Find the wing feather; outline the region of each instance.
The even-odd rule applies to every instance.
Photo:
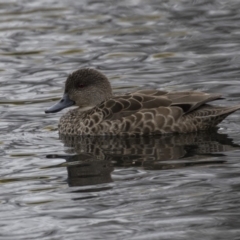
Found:
[[[174,119],[178,119],[182,115],[187,114],[209,102],[219,99],[221,99],[221,95],[217,94],[211,94],[200,92],[193,92],[189,91],[185,92],[170,92],[155,90],[142,90],[129,94],[121,96],[116,96],[106,101],[97,108],[104,113],[103,120],[115,120],[127,117],[133,115],[133,114],[150,112],[157,109],[159,115],[160,111],[162,115],[166,114],[166,109],[171,109],[171,115]],[[181,111],[176,110],[179,107]]]

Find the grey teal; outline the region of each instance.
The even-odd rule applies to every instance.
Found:
[[[57,112],[65,108],[72,106],[78,107],[70,110],[60,118],[58,127],[60,135],[109,135],[128,136],[151,135],[159,135],[173,133],[186,133],[207,130],[217,125],[230,114],[240,109],[240,105],[232,106],[221,106],[211,105],[208,103],[222,98],[220,94],[212,94],[194,91],[172,92],[157,90],[142,90],[118,96],[113,95],[111,86],[106,76],[97,70],[88,68],[78,70],[69,75],[66,81],[64,93],[62,99],[52,107],[45,111],[47,113]]]

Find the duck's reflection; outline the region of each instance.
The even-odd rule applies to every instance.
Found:
[[[61,139],[68,148],[67,153],[70,155],[62,156],[47,156],[50,157],[60,157],[65,158],[67,162],[68,182],[70,186],[78,186],[89,185],[112,182],[111,173],[115,167],[140,167],[147,169],[155,170],[184,167],[194,165],[205,164],[222,163],[224,158],[218,158],[225,152],[240,149],[226,134],[220,134],[215,131],[208,133],[198,133],[175,135],[143,137],[135,138],[105,137],[72,137],[60,136]]]
[[[92,185],[104,183],[112,182],[111,173],[114,169],[112,164],[111,161],[104,160],[95,158],[89,154],[79,153],[80,154],[73,155],[66,157],[67,162],[68,182],[69,186],[79,186]]]

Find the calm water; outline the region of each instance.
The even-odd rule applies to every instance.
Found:
[[[57,123],[63,112],[46,116],[43,111],[61,97],[64,80],[68,74],[80,67],[93,67],[101,70],[109,77],[115,92],[127,92],[139,89],[156,88],[170,91],[188,89],[222,93],[227,98],[220,102],[225,105],[233,105],[240,102],[240,2],[236,0],[197,0],[193,1],[177,0],[163,1],[149,0],[107,1],[93,0],[77,1],[0,0],[0,110],[1,114],[0,123],[0,239],[6,240],[27,239],[53,240],[58,239],[190,239],[240,239],[240,193],[240,111],[228,117],[213,133],[133,139],[107,138],[58,138]]]

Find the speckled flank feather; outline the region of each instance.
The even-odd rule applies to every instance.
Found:
[[[199,92],[173,92],[169,93],[164,91],[150,90],[145,90],[121,96],[113,96],[87,111],[82,112],[80,107],[71,110],[61,117],[59,124],[59,133],[65,135],[117,135],[126,136],[149,135],[176,133],[184,133],[205,130],[215,126],[230,114],[239,109],[240,105],[232,107],[222,107],[209,105],[207,103],[222,97],[217,94],[210,94]]]

